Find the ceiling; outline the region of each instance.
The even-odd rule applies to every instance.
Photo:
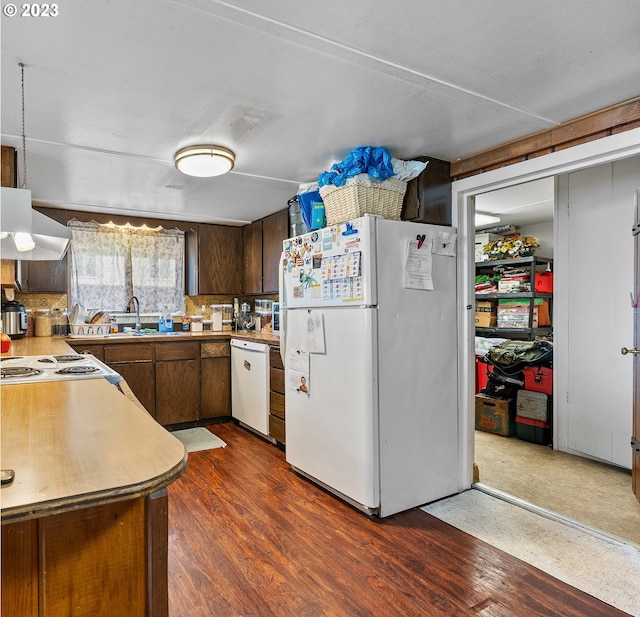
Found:
[[[405,0],[398,2],[267,0],[69,0],[59,3],[56,17],[2,17],[1,143],[20,149],[20,184],[23,178],[20,62],[25,64],[25,118],[27,181],[35,203],[62,208],[240,225],[284,208],[301,183],[310,182],[358,145],[386,146],[396,159],[426,155],[452,160],[558,124],[639,95],[640,5],[637,0],[618,0],[614,10],[606,3],[590,0],[520,2],[493,0],[490,4],[460,0]],[[236,152],[235,170],[222,177],[203,179],[184,176],[175,170],[172,157],[180,147],[200,143],[216,143]]]
[[[549,177],[484,193],[475,196],[475,212],[493,215],[499,217],[499,222],[475,225],[477,229],[484,229],[499,226],[508,225],[517,226],[534,225],[551,222],[554,216],[555,188],[554,177]]]

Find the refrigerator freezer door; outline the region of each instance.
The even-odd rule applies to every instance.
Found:
[[[379,505],[377,398],[376,310],[369,308],[329,308],[316,310],[299,309],[287,310],[287,354],[304,350],[307,343],[308,318],[322,317],[325,339],[325,353],[309,353],[308,393],[297,391],[290,373],[290,363],[285,363],[286,417],[286,460],[295,468],[366,510],[376,510]]]
[[[374,237],[377,218],[369,215],[283,241],[282,278],[281,289],[284,293],[280,303],[288,308],[324,306],[371,306],[376,304],[375,247]]]

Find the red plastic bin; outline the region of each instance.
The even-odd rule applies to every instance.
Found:
[[[478,358],[476,358],[476,393],[485,388],[487,384],[488,380],[488,373],[492,372],[493,366],[489,364],[484,362]]]
[[[553,391],[553,369],[547,367],[536,366],[532,367],[525,367],[523,370],[526,390],[545,393],[545,394],[552,395]]]
[[[515,420],[517,438],[525,441],[542,445],[550,445],[552,440],[551,428],[549,423],[528,418],[516,415]]]
[[[534,288],[536,292],[543,293],[553,293],[553,272],[548,272],[536,272],[534,279]]]

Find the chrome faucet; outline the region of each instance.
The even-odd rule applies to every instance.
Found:
[[[130,313],[131,305],[133,302],[136,314],[136,318],[134,330],[138,333],[141,329],[140,311],[139,302],[138,298],[134,295],[128,301],[125,313]]]

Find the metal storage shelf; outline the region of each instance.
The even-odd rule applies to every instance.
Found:
[[[535,336],[549,334],[553,332],[552,326],[532,328],[533,318],[533,311],[530,310],[529,319],[529,327],[521,328],[476,327],[476,332],[483,336],[506,338],[525,338],[531,341]],[[476,273],[492,270],[496,267],[505,266],[511,267],[520,266],[529,266],[531,274],[530,278],[532,290],[534,286],[536,269],[541,266],[550,266],[554,263],[552,258],[532,256],[530,257],[500,260],[490,260],[476,263]],[[531,310],[534,299],[539,298],[547,299],[551,305],[553,293],[531,292],[497,293],[475,294],[476,301],[496,301],[504,299],[528,299]]]

